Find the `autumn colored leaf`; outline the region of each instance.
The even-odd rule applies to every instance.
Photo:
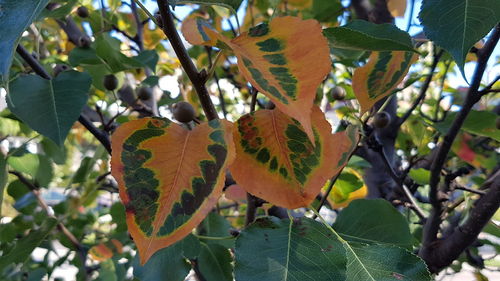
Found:
[[[488,161],[485,156],[475,152],[469,144],[473,138],[470,134],[464,132],[460,133],[454,142],[451,149],[459,158],[471,165],[477,168],[484,167],[488,165]],[[492,163],[494,167],[494,165],[496,164]]]
[[[387,3],[387,7],[393,17],[404,17],[406,9],[407,4],[407,0],[388,0]]]
[[[353,200],[365,198],[368,193],[367,187],[364,183],[361,175],[354,170],[346,167],[340,176],[337,179],[327,199],[330,204],[334,209],[343,208],[349,205]]]
[[[119,241],[115,239],[110,239],[112,240],[102,243],[98,244],[89,249],[89,254],[91,258],[97,261],[103,261],[112,258],[115,254],[119,253],[118,254],[122,253],[122,250],[123,246],[120,241]]]
[[[303,20],[296,17],[287,16],[274,18],[270,23],[264,23],[257,26],[231,40],[224,38],[200,18],[187,20],[183,25],[182,30],[185,37],[191,44],[196,44],[216,46],[223,48],[228,47],[234,52],[238,59],[238,64],[240,71],[249,82],[262,93],[272,100],[278,109],[300,122],[304,127],[306,133],[311,141],[314,140],[310,117],[311,109],[317,88],[331,69],[328,42],[322,34],[321,24],[314,20]]]
[[[346,131],[337,133],[332,135],[330,125],[318,107],[313,107],[311,119],[315,140],[315,145],[308,139],[304,129],[299,122],[278,110],[261,110],[242,116],[233,128],[233,133],[236,149],[236,161],[229,167],[235,181],[247,191],[273,204],[292,209],[307,206],[312,202],[328,178],[338,173],[347,162],[349,155],[356,146],[358,135],[356,130],[352,126]]]
[[[112,174],[118,182],[120,197],[126,209],[126,219],[128,228],[139,251],[141,264],[145,263],[155,252],[180,240],[190,233],[192,229],[200,223],[215,204],[222,192],[226,167],[234,158],[234,149],[231,136],[232,124],[224,120],[214,120],[200,125],[190,131],[164,118],[145,118],[125,123],[120,126],[112,136]]]
[[[403,79],[408,72],[410,65],[416,60],[417,56],[413,52],[397,51],[387,52],[372,52],[366,65],[355,70],[352,84],[355,96],[360,104],[362,114],[368,111],[376,102],[392,93],[392,92]]]
[[[239,202],[240,203],[246,203],[247,198],[246,194],[247,194],[245,190],[239,185],[237,184],[232,184],[225,189],[224,194],[226,198],[227,199]]]

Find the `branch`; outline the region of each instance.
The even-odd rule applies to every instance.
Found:
[[[424,260],[428,260],[435,250],[435,244],[442,219],[443,207],[438,197],[438,192],[440,181],[441,172],[445,163],[453,142],[474,104],[478,102],[482,96],[478,89],[480,85],[482,77],[486,68],[488,60],[500,37],[500,25],[497,24],[492,34],[482,49],[478,50],[478,60],[471,84],[464,102],[461,109],[451,126],[448,132],[444,137],[442,142],[439,144],[437,153],[431,165],[430,187],[429,196],[433,209],[424,227],[423,240],[423,245],[419,254]]]
[[[414,102],[410,109],[400,118],[398,118],[398,126],[400,126],[410,117],[412,113],[422,101],[424,99],[429,86],[432,81],[433,75],[439,61],[441,57],[444,52],[444,50],[440,50],[439,52],[434,54],[433,59],[433,61],[428,74],[424,83],[420,89],[420,92],[417,98]]]
[[[209,120],[217,119],[218,115],[205,86],[205,79],[200,74],[188,54],[177,31],[170,8],[166,0],[157,0],[163,25],[162,27],[163,31],[168,38],[181,64],[192,83],[198,95],[201,104],[207,118]]]

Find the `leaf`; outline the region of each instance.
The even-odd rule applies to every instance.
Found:
[[[331,47],[337,48],[368,51],[406,51],[415,52],[410,35],[406,32],[401,30],[392,24],[377,24],[362,20],[354,20],[343,26],[327,28],[323,30],[323,34],[328,40]]]
[[[342,5],[339,0],[314,0],[312,4],[312,10],[313,18],[321,22],[336,22],[338,17],[343,13],[344,9]]]
[[[120,241],[119,241],[115,239],[112,239],[108,241],[107,242],[98,244],[89,249],[89,254],[95,261],[99,261],[99,262],[107,260],[113,257],[114,254],[118,254],[122,253],[122,250],[123,246]]]
[[[199,226],[198,229],[199,235],[211,237],[226,237],[230,235],[230,230],[232,227],[230,223],[222,216],[212,212],[207,215],[207,216]],[[223,246],[227,248],[234,248],[234,239],[216,240],[212,240],[200,238],[200,242],[201,241],[207,244],[218,244]]]
[[[426,37],[435,42],[436,44],[445,49],[452,55],[465,78],[464,70],[465,58],[470,49],[474,44],[487,35],[490,31],[500,20],[500,6],[496,0],[425,0],[422,5],[421,10],[418,16],[423,26]]]
[[[0,149],[0,219],[2,216],[2,203],[3,201],[4,189],[6,185],[8,180],[7,159],[6,157]]]
[[[53,176],[53,172],[52,163],[50,159],[43,155],[35,154],[25,154],[21,156],[10,156],[8,159],[8,164],[16,171],[30,175],[39,185],[43,186],[47,186],[51,181]]]
[[[346,243],[344,246],[350,250],[346,249],[348,262],[347,265],[347,281],[372,280],[372,281],[387,280],[416,280],[421,281],[428,280],[432,280],[425,264],[420,258],[404,249],[392,246],[384,245],[369,245],[358,243],[350,243],[348,247]]]
[[[12,61],[13,55],[18,43],[20,36],[36,17],[45,7],[49,1],[47,0],[40,0],[36,1],[30,0],[0,0],[0,21],[2,24],[3,28],[0,28],[0,84],[6,83],[9,78],[9,69]]]
[[[406,220],[389,202],[381,199],[362,199],[351,202],[348,207],[342,210],[338,216],[333,227],[344,239],[350,242],[377,243],[390,244],[405,248],[410,249],[412,244],[412,236]]]
[[[134,57],[134,59],[140,62],[144,65],[148,67],[151,71],[156,72],[156,66],[158,62],[159,58],[158,54],[156,51],[152,50],[146,50],[141,52],[138,56]]]
[[[36,247],[38,247],[48,234],[54,229],[57,224],[57,220],[54,218],[48,217],[39,228],[35,230],[31,230],[28,235],[18,240],[13,248],[7,253],[2,253],[2,256],[0,256],[0,272],[2,272],[5,267],[14,263],[24,263],[28,258]]]
[[[119,127],[112,136],[112,145],[113,153],[111,161],[112,174],[118,183],[121,199],[126,208],[127,226],[139,251],[142,265],[158,250],[173,244],[189,234],[194,227],[198,225],[211,210],[221,195],[225,177],[225,169],[234,158],[234,150],[231,134],[231,123],[224,120],[213,120],[198,126],[190,131],[166,119],[156,118],[146,118],[125,123]]]
[[[387,3],[387,7],[393,17],[404,17],[407,5],[407,0],[388,0]]]
[[[201,250],[200,254],[197,260],[200,272],[203,277],[206,281],[233,281],[232,266],[232,260],[231,255],[227,248],[217,244],[208,244],[202,243]]]
[[[261,110],[245,115],[239,119],[233,129],[233,134],[237,156],[230,168],[233,177],[245,190],[273,204],[291,209],[308,206],[314,199],[327,179],[338,173],[347,162],[348,157],[357,144],[357,131],[352,127],[347,131],[331,134],[331,127],[318,107],[314,107],[311,118],[315,139],[315,146],[311,143],[299,122],[277,110]]]
[[[82,73],[74,71],[67,71],[60,74],[55,78],[51,80],[47,80],[35,75],[22,75],[10,83],[10,91],[7,100],[9,108],[14,114],[34,130],[54,141],[57,145],[62,146],[67,135],[70,129],[79,116],[88,98],[88,93],[91,83],[91,77],[86,73]]]
[[[362,178],[355,170],[349,168],[345,168],[339,176],[336,181],[333,188],[328,196],[328,200],[334,209],[341,208],[348,206],[353,200],[358,199],[364,198],[368,194],[368,190],[365,184],[363,183]],[[325,183],[325,187],[327,186]]]
[[[273,18],[269,24],[264,23],[255,27],[235,38],[230,40],[217,33],[199,18],[188,21],[182,29],[184,35],[191,44],[199,44],[214,45],[224,48],[230,48],[238,58],[238,66],[241,73],[253,86],[266,96],[284,113],[294,118],[302,124],[310,140],[314,140],[310,119],[311,109],[317,88],[331,69],[331,63],[328,44],[321,31],[321,26],[316,20],[305,20],[295,17],[286,16]]]
[[[104,33],[96,37],[95,44],[96,53],[107,65],[113,73],[131,69],[140,68],[144,66],[144,64],[138,60],[134,59],[123,54],[120,50],[120,43],[121,43],[118,39],[111,37],[108,33]],[[143,55],[145,60],[145,55]],[[145,53],[146,55],[149,53]]]
[[[160,280],[177,281],[184,281],[191,268],[188,262],[184,258],[182,254],[182,242],[178,242],[168,247],[160,250],[159,250],[142,266],[137,254],[132,263],[133,267],[133,273],[135,277],[142,281],[156,281]]]
[[[413,180],[419,184],[424,185],[429,184],[430,175],[430,171],[423,168],[419,168],[417,169],[411,169],[409,173],[409,175]]]
[[[243,0],[168,0],[169,4],[173,5],[188,4],[192,4],[211,5],[215,5],[225,7],[231,10],[235,15]]]
[[[236,240],[235,257],[235,279],[239,281],[277,281],[310,280],[332,281],[345,280],[345,272],[346,262],[345,251],[342,246],[328,229],[318,222],[307,218],[303,218],[291,220],[287,219],[280,220],[274,217],[262,217],[241,232]]]
[[[481,111],[471,110],[464,123],[461,129],[470,133],[491,138],[495,140],[500,142],[500,131],[496,127],[496,121],[497,115],[494,113],[486,111]],[[446,119],[442,122],[433,125],[443,134],[446,134],[453,121],[456,117],[458,113],[456,112],[451,112],[447,114]]]
[[[413,62],[416,60],[417,56],[410,52],[395,51],[393,52],[372,52],[366,65],[362,67],[358,68],[354,71],[352,86],[357,99],[361,107],[361,115],[366,112],[379,100],[393,93],[392,92],[404,78]]]

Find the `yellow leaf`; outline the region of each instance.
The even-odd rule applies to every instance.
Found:
[[[382,52],[372,52],[366,65],[355,70],[352,83],[354,93],[360,105],[362,114],[370,110],[377,101],[391,94],[392,92],[404,78],[413,62],[417,59],[417,55],[411,52],[399,51],[393,51],[391,52],[386,51]]]
[[[236,148],[236,161],[229,167],[235,181],[248,192],[273,204],[291,209],[308,206],[314,199],[327,179],[339,172],[347,162],[348,157],[357,144],[358,135],[356,130],[351,127],[346,131],[337,133],[332,135],[330,125],[319,108],[315,106],[312,111],[312,127],[315,139],[315,146],[308,138],[303,128],[299,122],[278,110],[260,110],[240,118],[233,129],[233,135]]]
[[[97,261],[103,261],[112,258],[114,254],[118,254],[122,253],[122,250],[123,246],[120,241],[119,241],[115,239],[111,239],[111,240],[104,243],[101,243],[94,246],[89,250],[89,254],[91,258]]]
[[[406,9],[407,4],[407,0],[388,0],[387,3],[387,7],[393,17],[404,17]]]
[[[232,124],[224,120],[215,120],[199,125],[190,131],[167,119],[159,118],[145,118],[125,123],[116,130],[112,137],[112,174],[118,182],[120,197],[126,209],[126,219],[129,231],[139,251],[141,264],[145,263],[155,252],[180,240],[191,232],[213,208],[222,192],[226,167],[234,158],[234,149],[231,136]]]

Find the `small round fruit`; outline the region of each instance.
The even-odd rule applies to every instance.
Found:
[[[271,110],[275,108],[275,104],[271,101],[270,101],[265,105],[265,109],[267,109]]]
[[[62,72],[70,70],[70,67],[68,65],[62,64],[57,64],[53,69],[53,76],[56,77]]]
[[[180,122],[185,123],[192,121],[195,117],[195,111],[192,105],[187,102],[177,102],[173,107],[173,112],[174,118]]]
[[[152,98],[153,94],[152,89],[148,87],[143,87],[139,88],[137,95],[139,99],[144,100],[148,100]]]
[[[112,91],[116,89],[118,85],[118,80],[115,75],[111,74],[104,76],[103,84],[106,89],[110,91]]]
[[[77,12],[78,16],[82,18],[86,18],[89,17],[89,13],[88,9],[84,6],[80,6],[77,10]]]
[[[339,86],[335,86],[330,92],[333,99],[339,101],[344,100],[346,96],[346,92],[344,88]]]
[[[373,125],[377,128],[384,128],[388,126],[391,121],[391,117],[390,116],[387,112],[383,111],[376,114],[375,115],[373,121]]]
[[[89,48],[91,44],[91,40],[89,36],[85,35],[84,35],[79,38],[78,43],[79,47],[84,48]]]

